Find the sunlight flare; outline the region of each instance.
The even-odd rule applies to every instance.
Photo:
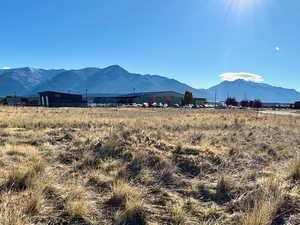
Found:
[[[271,0],[223,0],[223,2],[228,13],[240,15],[241,16],[247,13],[248,12],[252,12],[258,9],[259,9],[268,2]]]

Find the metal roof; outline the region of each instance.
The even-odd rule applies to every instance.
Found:
[[[44,92],[39,92],[40,95],[49,94],[59,94],[63,95],[78,96],[83,96],[79,94],[66,93],[53,91],[42,91]]]

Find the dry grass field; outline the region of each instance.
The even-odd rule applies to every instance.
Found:
[[[127,225],[157,225],[161,224],[184,225],[300,225],[300,117],[259,114],[255,112],[238,110],[227,111],[175,109],[95,108],[88,109],[72,108],[18,108],[0,107],[0,225],[99,225],[104,224]]]

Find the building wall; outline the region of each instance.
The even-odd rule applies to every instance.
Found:
[[[7,104],[10,106],[25,105],[25,103],[24,99],[23,99],[20,97],[10,97],[12,98],[7,98]]]
[[[77,95],[61,93],[53,92],[41,92],[40,95],[40,102],[42,106],[53,107],[79,107],[84,106],[83,102],[82,97],[81,95]]]
[[[184,95],[174,92],[148,92],[144,93],[139,93],[126,95],[114,96],[113,97],[107,96],[97,97],[94,99],[94,103],[99,104],[128,104],[135,103],[139,104],[148,103],[155,103],[153,102],[168,104],[168,105],[181,104],[183,96]]]
[[[151,92],[147,93],[142,93],[137,99],[138,103],[142,104],[143,103],[147,102],[148,103],[154,103],[154,102],[158,103],[162,103],[170,105],[179,104],[181,104],[183,97],[183,95],[175,92]]]
[[[38,106],[39,104],[39,97],[28,97],[24,96],[26,97],[13,97],[7,98],[7,104],[11,106]]]
[[[203,98],[194,98],[194,104],[197,105],[203,105],[208,103],[207,99]]]
[[[137,103],[137,98],[135,97],[126,97],[128,98],[124,97],[97,97],[94,99],[94,103],[99,104],[126,104]]]

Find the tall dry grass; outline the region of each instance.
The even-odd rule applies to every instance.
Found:
[[[125,224],[129,225],[144,224],[156,224],[255,225],[274,224],[278,218],[286,222],[299,215],[299,201],[300,193],[297,188],[299,184],[299,163],[295,158],[300,148],[300,118],[258,114],[252,111],[228,110],[143,109],[127,108],[92,108],[88,109],[72,108],[24,108],[0,107],[0,224],[8,225],[51,224]]]

